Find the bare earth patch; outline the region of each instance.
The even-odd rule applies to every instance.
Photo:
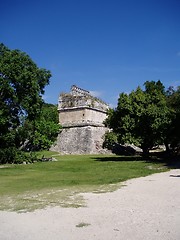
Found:
[[[24,194],[13,195],[9,196],[0,196],[0,211],[4,210],[9,211],[14,211],[19,213],[26,212],[30,212],[34,211],[38,209],[43,209],[47,207],[56,207],[56,206],[68,208],[67,207],[75,208],[82,207],[86,207],[86,202],[84,198],[82,193],[89,192],[98,193],[102,193],[111,192],[116,190],[120,188],[120,187],[124,185],[121,183],[117,183],[119,184],[113,184],[98,186],[92,186],[70,187],[66,189],[55,189],[57,188],[46,190],[42,190],[37,192],[33,191],[33,192],[28,191]]]
[[[179,225],[180,221],[180,170],[176,169],[168,172],[160,173],[127,181],[124,187],[112,192],[103,193],[87,193],[77,194],[85,207],[67,208],[59,206],[53,207],[53,205],[44,209],[23,213],[0,211],[0,239],[7,240],[52,240],[85,240],[89,239],[98,240],[124,239],[133,240],[176,240],[180,239],[180,229]],[[53,192],[45,193],[49,195],[49,201],[53,201]],[[42,197],[36,193],[34,198],[31,199],[32,202]],[[65,197],[64,201],[65,206],[68,201]],[[31,200],[26,195],[25,201]],[[60,193],[54,193],[58,197]],[[72,199],[75,197],[72,191]],[[10,200],[6,199],[10,203]]]

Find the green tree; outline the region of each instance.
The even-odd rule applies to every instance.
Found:
[[[51,75],[50,71],[43,69],[37,67],[37,66],[26,53],[22,52],[18,50],[12,50],[8,49],[4,44],[0,44],[0,145],[1,151],[7,152],[7,156],[11,152],[11,148],[16,149],[19,147],[19,129],[25,121],[25,119],[34,123],[35,123],[35,119],[39,116],[41,107],[43,102],[42,97],[45,87],[49,82]],[[9,157],[13,160],[13,156]]]
[[[172,88],[174,87],[169,87],[169,88],[166,93],[167,99],[167,103],[169,108],[171,112],[171,117],[172,121],[166,133],[166,140],[167,146],[169,143],[173,151],[179,151],[180,147],[180,130],[179,126],[180,120],[180,87],[177,87],[177,89]]]
[[[160,144],[164,142],[165,134],[165,130],[167,130],[171,120],[169,110],[167,106],[166,98],[163,84],[159,81],[156,82],[152,81],[151,82],[147,81],[144,85],[145,85],[145,90],[143,90],[139,87],[134,91],[129,94],[121,93],[118,100],[118,104],[116,109],[112,112],[108,116],[106,123],[118,136],[118,142],[122,144],[127,143],[133,143],[138,146],[142,148],[144,155],[148,155],[150,149],[157,144]]]
[[[57,106],[52,104],[44,103],[41,110],[39,118],[35,120],[35,130],[33,130],[33,127],[32,122],[28,121],[25,122],[24,126],[22,126],[20,134],[21,139],[22,137],[21,142],[25,142],[26,140],[26,144],[24,146],[25,149],[32,150],[36,150],[49,149],[49,148],[53,143],[56,139],[60,129],[59,121],[58,117]]]

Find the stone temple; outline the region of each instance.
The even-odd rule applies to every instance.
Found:
[[[66,154],[93,154],[102,153],[106,151],[102,147],[103,141],[103,137],[105,133],[108,129],[104,126],[103,122],[107,116],[106,114],[109,107],[106,103],[101,100],[97,98],[92,96],[89,91],[84,90],[74,85],[72,85],[70,93],[61,93],[59,99],[58,108],[59,118],[59,122],[62,126],[61,132],[59,134],[55,145],[51,147],[51,150],[57,151]]]

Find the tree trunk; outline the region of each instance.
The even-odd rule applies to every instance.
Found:
[[[170,152],[170,150],[168,142],[164,141],[166,142],[164,143],[166,148],[166,153],[169,154]]]
[[[147,147],[143,147],[145,148],[142,148],[143,152],[143,157],[145,158],[149,158],[149,149]]]

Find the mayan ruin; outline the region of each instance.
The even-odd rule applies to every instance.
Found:
[[[105,120],[108,108],[107,104],[98,98],[92,96],[89,91],[84,90],[74,85],[72,85],[70,93],[61,93],[59,99],[58,104],[59,122],[62,127],[62,129],[58,136],[57,141],[52,148],[54,150],[66,154],[84,154],[103,153],[104,149],[102,147],[103,141],[103,137],[107,129],[102,122]]]

